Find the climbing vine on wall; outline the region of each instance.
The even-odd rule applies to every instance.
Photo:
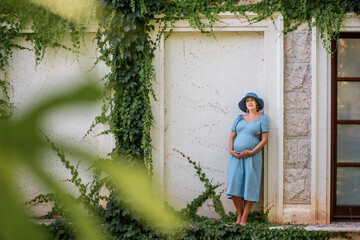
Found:
[[[257,17],[247,19],[251,23],[263,20],[267,18],[271,18],[276,13],[281,13],[284,20],[284,34],[296,30],[299,25],[303,23],[308,23],[310,29],[314,26],[316,26],[323,42],[323,46],[330,52],[330,44],[332,39],[337,39],[344,16],[350,12],[354,12],[359,15],[360,4],[360,0],[348,1],[329,0],[325,1],[317,0],[266,0],[260,1],[254,4],[244,5],[240,4],[245,2],[233,0],[225,1],[196,0],[194,1],[171,1],[163,8],[162,13],[165,15],[159,19],[167,26],[171,26],[175,21],[183,19],[188,19],[191,26],[195,28],[199,29],[203,32],[211,32],[215,23],[219,20],[219,13],[226,12],[230,12],[236,15],[242,15],[246,16],[246,12],[253,12],[257,14]]]
[[[6,68],[9,67],[9,62],[15,49],[20,49],[34,52],[36,65],[40,63],[44,57],[46,48],[62,47],[76,53],[80,46],[81,42],[81,36],[83,36],[84,27],[74,23],[56,15],[50,11],[24,0],[2,0],[0,6],[0,73],[0,86],[2,90],[3,97],[0,101],[0,120],[9,119],[12,113],[12,105],[10,101],[9,92],[11,88],[10,84],[6,80]],[[28,48],[20,45],[17,40],[21,38],[32,43],[32,48]],[[67,33],[71,36],[72,46],[61,45]],[[29,34],[24,33],[28,28],[33,32]]]
[[[159,8],[159,1],[123,1],[115,0],[113,1],[108,1],[102,16],[100,18],[100,26],[97,36],[98,47],[101,54],[100,59],[104,61],[112,71],[106,76],[107,101],[103,108],[102,114],[96,118],[95,124],[101,122],[108,122],[110,126],[109,132],[113,132],[116,139],[116,146],[112,153],[117,154],[122,154],[134,156],[140,156],[151,174],[152,169],[150,129],[152,125],[153,119],[150,101],[151,95],[155,100],[155,95],[152,88],[152,83],[155,79],[154,69],[152,65],[153,53],[155,49],[149,35],[150,31],[153,30],[153,26],[149,24],[153,17],[153,11]]]
[[[106,76],[106,87],[108,91],[107,101],[100,116],[96,119],[95,124],[101,122],[108,122],[110,126],[109,132],[114,133],[116,140],[116,147],[113,152],[137,155],[143,158],[150,173],[152,169],[150,128],[153,120],[150,104],[150,94],[155,99],[154,93],[152,89],[152,83],[155,79],[154,70],[151,64],[156,43],[151,42],[149,35],[153,29],[150,21],[155,20],[161,23],[163,27],[160,31],[158,39],[166,28],[171,27],[177,20],[188,19],[191,26],[204,32],[211,32],[221,12],[230,12],[236,15],[246,15],[247,11],[255,12],[259,16],[249,19],[249,22],[254,22],[269,18],[276,12],[280,12],[284,17],[285,33],[295,30],[302,22],[307,22],[310,28],[317,25],[325,47],[329,49],[329,44],[332,39],[337,37],[343,17],[348,11],[355,11],[359,8],[354,1],[343,1],[331,0],[327,1],[289,0],[269,0],[250,5],[241,5],[242,1],[203,0],[185,1],[115,0],[105,0],[107,10],[104,15],[99,17],[101,27],[97,35],[98,44],[101,54],[100,59],[105,61],[111,69],[110,74]]]
[[[330,39],[337,39],[341,24],[345,15],[349,12],[359,13],[360,1],[356,0],[341,1],[335,0],[265,0],[252,4],[243,5],[244,1],[232,0],[203,0],[181,1],[164,0],[160,1],[144,0],[92,0],[98,2],[97,20],[99,27],[96,38],[100,55],[99,60],[104,61],[110,69],[110,73],[104,77],[106,91],[102,113],[96,118],[92,127],[99,123],[108,123],[111,128],[103,133],[114,133],[116,144],[112,154],[120,154],[138,156],[151,173],[152,169],[151,144],[150,130],[153,120],[150,103],[151,98],[155,99],[152,87],[155,77],[152,61],[156,44],[150,40],[150,34],[153,30],[152,22],[160,22],[163,27],[158,37],[162,35],[164,29],[172,26],[177,20],[188,19],[191,26],[204,32],[212,32],[213,27],[219,20],[219,14],[223,12],[230,12],[236,15],[246,15],[247,10],[256,13],[257,17],[247,19],[250,23],[269,18],[275,13],[280,12],[284,19],[285,33],[295,30],[302,23],[307,22],[310,27],[316,26],[325,47],[329,50]],[[24,0],[2,0],[0,7],[0,46],[2,50],[0,54],[0,69],[3,73],[9,65],[9,61],[15,49],[26,49],[15,42],[19,38],[24,38],[32,43],[32,49],[28,49],[34,51],[36,57],[35,61],[38,65],[43,58],[47,47],[62,47],[76,52],[79,47],[84,31],[84,25],[80,23],[74,23],[56,15],[50,11]],[[3,97],[0,101],[0,119],[10,118],[12,107],[9,96],[10,87],[5,78],[1,77],[0,84],[3,90]],[[73,46],[64,46],[60,44],[68,32],[70,35]],[[24,34],[25,28],[31,28],[32,34]],[[95,15],[89,12],[89,16]]]
[[[151,98],[155,99],[152,85],[155,79],[154,69],[152,63],[157,42],[152,42],[150,35],[153,30],[152,23],[159,22],[163,26],[158,37],[162,35],[166,27],[171,27],[177,20],[188,19],[191,26],[205,33],[211,33],[222,12],[230,12],[236,15],[246,15],[247,10],[256,13],[257,17],[248,19],[249,23],[269,18],[275,13],[280,12],[284,19],[285,33],[295,30],[302,23],[307,22],[310,27],[316,26],[325,46],[329,50],[330,40],[337,38],[344,15],[350,12],[360,13],[360,1],[318,0],[266,0],[250,5],[240,5],[244,1],[202,0],[186,0],[182,1],[166,0],[157,1],[149,0],[98,0],[100,10],[96,12],[99,26],[96,38],[100,54],[99,61],[104,61],[111,71],[103,78],[106,91],[102,113],[95,119],[93,127],[99,123],[109,123],[109,130],[103,133],[113,133],[117,144],[113,150],[113,154],[121,154],[135,156],[147,167],[152,173],[151,142],[150,130],[153,120],[150,103]],[[40,64],[48,47],[62,47],[76,53],[79,48],[84,31],[84,24],[71,22],[43,8],[24,0],[2,0],[0,4],[0,70],[4,73],[0,79],[0,86],[3,91],[3,96],[0,100],[0,120],[9,119],[11,115],[12,106],[9,95],[11,88],[10,84],[6,81],[6,70],[9,66],[12,55],[15,50],[34,51],[36,64]],[[187,217],[196,218],[196,210],[208,199],[212,199],[215,210],[224,218],[226,217],[220,199],[220,194],[216,194],[215,190],[219,185],[213,185],[202,171],[200,166],[188,159],[196,170],[206,190],[191,202],[183,212]],[[61,152],[57,149],[61,161],[70,168],[73,178],[69,180],[80,189],[80,198],[85,202],[93,203],[97,210],[99,197],[98,191],[103,182],[95,178],[89,194],[85,186],[78,177],[77,166],[71,166]],[[234,231],[234,227],[228,228],[226,224],[216,227],[203,224],[184,231],[195,238],[221,236]],[[38,202],[53,200],[57,197],[53,195],[41,195],[34,200]],[[32,43],[32,48],[27,48],[18,44],[17,38],[22,38]],[[262,237],[269,237],[279,236],[268,230],[261,230]],[[73,46],[65,46],[61,44],[68,33]],[[107,213],[109,218],[114,213],[119,211],[115,203]],[[58,213],[62,209],[56,205],[51,213]],[[238,230],[254,234],[253,229],[243,230]],[[31,29],[31,33],[25,33],[24,29]],[[291,229],[289,236],[295,235]],[[130,223],[127,232],[132,227]],[[251,235],[243,238],[255,237]],[[110,230],[113,225],[109,224]]]

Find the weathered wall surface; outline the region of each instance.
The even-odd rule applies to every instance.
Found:
[[[164,184],[166,196],[178,209],[184,207],[204,190],[203,184],[199,180],[193,167],[173,149],[177,149],[190,156],[192,160],[200,163],[208,178],[213,179],[213,183],[223,183],[217,191],[226,190],[226,184],[228,152],[228,141],[232,125],[237,115],[241,113],[237,105],[238,101],[249,91],[256,91],[266,102],[267,98],[265,89],[263,68],[264,54],[263,43],[264,37],[262,32],[216,32],[216,39],[197,32],[188,32],[186,33],[172,33],[169,39],[165,41],[164,55],[165,73],[165,164],[164,171],[165,175]],[[200,209],[199,214],[211,216],[216,216],[209,202]],[[235,211],[231,200],[226,200],[226,191],[224,192],[221,199],[227,211]],[[262,206],[260,202],[254,209],[258,209]]]
[[[107,69],[101,63],[89,72],[96,60],[97,48],[96,43],[92,41],[95,35],[94,33],[85,33],[85,46],[80,49],[79,60],[73,53],[63,49],[47,49],[44,60],[35,68],[35,57],[33,51],[21,50],[15,51],[10,66],[6,72],[6,77],[11,85],[10,97],[15,109],[14,116],[16,118],[20,117],[23,112],[29,110],[38,103],[47,99],[52,96],[62,92],[70,91],[83,83],[90,80],[88,75],[92,75],[96,81],[106,73]],[[101,126],[97,127],[89,136],[83,138],[94,119],[96,115],[100,113],[101,103],[98,104],[74,105],[51,110],[43,120],[41,128],[50,139],[57,139],[62,142],[83,148],[87,151],[103,157],[112,149],[112,140],[110,136],[94,136],[106,128]],[[60,181],[71,177],[68,170],[63,167],[55,152],[51,150],[42,153],[41,160],[42,166],[46,168],[49,173]],[[35,178],[28,174],[26,170],[19,167],[18,172],[19,180],[21,187],[26,199],[31,199],[40,193],[44,193],[44,189]],[[50,207],[46,205],[40,205],[33,209],[37,215],[43,215]],[[80,172],[84,180],[87,181],[89,174],[86,166],[80,165]],[[30,48],[30,44],[23,39],[18,39],[17,43]],[[67,156],[75,165],[78,160]],[[71,46],[71,41],[65,40],[64,45]],[[70,187],[70,184],[64,183]]]
[[[285,35],[285,43],[284,92],[284,203],[299,204],[310,203],[311,191],[311,125],[311,83],[312,79],[311,72],[311,35],[309,34],[307,24],[302,24],[296,31]]]

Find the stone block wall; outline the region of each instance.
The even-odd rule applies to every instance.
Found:
[[[289,204],[310,203],[311,191],[311,77],[311,36],[307,24],[303,24],[295,31],[285,35],[284,54],[285,52],[284,79],[284,203]]]

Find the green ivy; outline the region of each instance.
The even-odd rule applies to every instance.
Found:
[[[201,206],[206,199],[214,198],[215,192],[212,191],[219,185],[212,185],[211,182],[202,171],[200,165],[192,161],[187,157],[183,153],[179,152],[195,169],[199,178],[206,186],[205,194],[199,195],[205,197],[199,201],[199,197],[195,198],[187,207],[181,210],[176,213],[190,220],[178,228],[176,231],[172,230],[160,233],[146,223],[136,209],[133,209],[131,202],[114,191],[105,199],[109,202],[104,210],[100,205],[98,195],[94,193],[93,189],[99,189],[92,184],[83,184],[80,178],[77,169],[78,167],[71,164],[66,158],[63,152],[48,139],[49,142],[57,153],[61,162],[68,170],[72,178],[67,180],[72,183],[79,191],[80,195],[78,198],[89,212],[89,216],[98,216],[92,220],[97,220],[102,229],[104,235],[108,240],[131,239],[142,239],[146,240],[151,239],[162,240],[169,239],[182,239],[186,240],[191,239],[261,239],[311,239],[318,240],[339,237],[346,239],[350,239],[346,233],[336,232],[312,231],[308,231],[301,227],[294,227],[274,228],[274,224],[271,224],[267,218],[268,210],[264,213],[254,211],[249,214],[248,223],[246,226],[235,225],[234,223],[237,217],[236,213],[230,212],[225,214],[220,201],[222,211],[216,211],[222,216],[221,219],[214,219],[203,216],[201,217],[196,214],[196,210]],[[61,209],[61,201],[53,194],[47,194],[38,196],[29,203],[34,204],[52,201],[55,203],[54,208],[48,213],[47,217],[57,217],[56,222],[47,226],[42,226],[49,235],[49,239],[69,240],[79,239],[77,229],[71,223],[66,220],[66,209]],[[116,186],[105,180],[106,178],[99,179],[101,172],[98,172],[96,168],[93,168],[95,177],[97,183],[101,183],[113,191]],[[177,212],[170,207],[168,207],[170,211]],[[109,161],[103,159],[100,161]]]
[[[125,154],[141,157],[149,172],[152,173],[152,147],[150,134],[153,118],[150,103],[155,97],[152,87],[155,77],[154,69],[152,65],[156,43],[152,42],[149,35],[154,28],[150,23],[154,19],[164,26],[157,39],[159,39],[167,27],[172,27],[177,20],[188,19],[191,26],[205,33],[211,33],[215,24],[219,21],[219,14],[223,12],[230,12],[236,15],[246,15],[247,10],[256,13],[257,17],[247,19],[251,23],[272,17],[274,13],[280,12],[284,18],[285,33],[295,30],[302,23],[307,22],[310,28],[316,25],[325,46],[330,52],[330,41],[337,38],[344,15],[349,12],[359,13],[360,5],[359,0],[347,0],[343,1],[333,0],[324,1],[316,0],[264,0],[254,4],[246,5],[241,5],[242,1],[234,0],[206,0],[178,1],[164,0],[160,1],[144,0],[98,0],[100,10],[97,14],[99,29],[96,38],[100,54],[99,61],[104,61],[111,71],[103,78],[107,92],[104,98],[104,105],[101,113],[95,120],[91,129],[98,123],[108,123],[111,128],[103,133],[113,133],[117,144],[113,150],[113,154]],[[4,72],[15,49],[24,49],[24,47],[16,44],[15,40],[20,37],[24,38],[32,43],[36,64],[40,63],[47,47],[61,47],[73,50],[76,54],[79,48],[84,31],[84,26],[66,20],[43,8],[23,0],[3,0],[0,7],[1,34],[0,39],[0,46],[3,50],[0,54],[0,69]],[[10,118],[12,106],[9,100],[9,85],[5,79],[0,79],[4,97],[0,101],[0,119]],[[61,43],[68,32],[73,46],[63,46]],[[33,33],[24,35],[23,30],[30,27]],[[95,12],[89,12],[88,16],[94,16]]]
[[[237,15],[246,15],[246,11],[251,11],[259,15],[247,20],[252,23],[268,18],[272,18],[274,13],[279,12],[284,16],[285,33],[293,31],[302,23],[307,22],[310,28],[316,25],[325,46],[330,52],[330,41],[337,38],[344,15],[348,12],[358,10],[356,1],[343,1],[331,0],[327,1],[295,0],[269,0],[249,5],[240,5],[241,1],[202,0],[186,1],[112,0],[104,1],[106,10],[103,15],[99,16],[101,27],[97,35],[98,46],[101,54],[99,59],[104,61],[112,71],[105,77],[107,93],[102,114],[95,119],[94,126],[98,123],[109,123],[110,129],[104,133],[112,132],[116,140],[116,146],[112,154],[127,154],[141,157],[150,174],[152,170],[151,142],[150,131],[153,120],[150,104],[150,96],[155,99],[152,84],[155,79],[154,69],[151,63],[156,44],[151,41],[149,35],[153,28],[150,24],[152,19],[162,23],[163,27],[159,34],[158,39],[163,35],[165,28],[174,26],[175,21],[188,19],[191,26],[205,33],[212,33],[214,25],[219,21],[219,14],[227,11]]]
[[[256,22],[269,18],[270,20],[274,14],[278,12],[282,14],[284,21],[284,34],[296,30],[299,25],[306,22],[311,30],[312,26],[316,26],[323,42],[323,46],[330,52],[331,41],[334,39],[337,40],[343,18],[349,12],[354,11],[359,14],[360,4],[358,0],[353,1],[349,0],[345,1],[331,0],[326,1],[314,0],[264,0],[254,4],[246,5],[241,5],[241,1],[232,0],[228,1],[194,0],[196,1],[170,1],[164,8],[162,12],[165,15],[158,20],[167,27],[177,21],[183,19],[188,19],[191,27],[199,29],[202,32],[212,32],[215,23],[219,21],[219,13],[230,12],[236,15],[242,15],[246,16],[247,11],[256,13],[258,17],[252,18],[247,18],[250,24]]]
[[[77,233],[76,229],[67,220],[61,219],[57,219],[54,223],[47,225],[42,224],[42,228],[48,233],[49,237],[49,239],[54,240],[63,240],[76,239]]]
[[[151,155],[152,149],[150,131],[153,121],[153,117],[150,103],[151,97],[155,100],[155,95],[151,85],[155,79],[154,69],[152,63],[155,48],[154,44],[151,40],[149,34],[154,28],[150,23],[153,18],[153,13],[159,6],[159,2],[155,1],[147,1],[143,0],[138,2],[134,1],[108,1],[103,14],[100,18],[100,26],[97,36],[98,47],[101,54],[99,59],[104,61],[112,71],[105,77],[106,82],[105,86],[107,90],[108,94],[105,98],[106,101],[103,107],[101,115],[96,118],[93,127],[98,123],[109,123],[110,129],[104,133],[110,132],[114,134],[116,141],[116,145],[113,150],[113,154],[118,154],[136,156],[143,158],[144,163],[150,174],[152,171],[152,159]]]
[[[272,239],[281,240],[285,239],[298,240],[306,239],[321,240],[330,239],[334,237],[340,237],[348,239],[347,234],[343,233],[336,232],[308,231],[301,227],[288,227],[277,229],[279,228],[272,229],[265,225],[254,225],[250,223],[245,226],[235,225],[223,223],[218,221],[219,220],[212,219],[202,222],[188,226],[187,230],[184,234],[182,239],[237,239],[241,240],[260,239]]]
[[[92,127],[99,123],[108,123],[111,128],[103,133],[113,133],[117,144],[112,153],[116,155],[137,157],[147,168],[150,174],[152,173],[151,141],[150,130],[153,120],[150,102],[156,99],[152,86],[155,79],[155,73],[152,62],[156,45],[149,37],[154,28],[150,23],[154,20],[162,23],[164,27],[157,38],[161,37],[167,27],[172,27],[177,20],[188,19],[191,26],[205,33],[212,33],[214,25],[219,21],[219,14],[227,11],[237,15],[246,15],[246,11],[251,11],[257,14],[256,18],[247,19],[251,23],[269,18],[279,11],[284,18],[285,33],[293,31],[302,23],[307,23],[310,28],[316,26],[325,47],[329,50],[330,40],[338,38],[339,30],[345,14],[352,12],[359,14],[360,4],[358,0],[326,0],[264,0],[255,4],[242,6],[241,1],[203,0],[181,1],[163,0],[159,1],[145,0],[98,0],[101,10],[97,14],[99,26],[96,38],[100,54],[99,61],[104,61],[111,71],[103,78],[106,90],[102,112],[95,120]],[[103,215],[108,223],[104,225],[116,240],[119,232],[122,239],[143,238],[218,239],[327,239],[331,236],[344,235],[334,233],[308,232],[301,228],[287,228],[283,230],[271,229],[262,225],[249,225],[243,228],[230,225],[231,220],[237,217],[233,214],[226,215],[220,200],[220,195],[215,192],[219,185],[213,185],[203,172],[200,166],[184,155],[197,171],[200,181],[204,183],[205,191],[192,201],[181,213],[191,219],[203,220],[183,227],[180,235],[159,236],[150,229],[141,226],[141,219],[128,215],[125,208],[119,208],[117,203],[126,201],[119,196],[111,195],[105,213],[99,206],[99,187],[105,185],[111,189],[111,184],[100,178],[100,173],[94,176],[94,181],[89,186],[83,183],[78,174],[77,166],[71,165],[60,149],[52,145],[63,163],[73,176],[70,180],[79,190],[79,200],[88,206],[88,211]],[[2,0],[0,7],[0,48],[0,71],[5,72],[14,51],[18,49],[34,51],[36,65],[41,62],[48,47],[62,47],[77,52],[84,32],[84,26],[64,19],[45,9],[24,0]],[[5,78],[0,80],[4,98],[0,100],[0,119],[8,119],[11,115],[12,105],[9,100],[9,85]],[[212,199],[215,210],[222,217],[221,221],[197,217],[196,210],[208,199]],[[32,203],[56,201],[57,195],[39,195]],[[32,49],[27,49],[15,43],[17,38],[24,38],[32,43]],[[66,211],[59,205],[55,204],[51,213],[66,216]],[[61,44],[69,32],[73,46],[65,46]],[[266,221],[264,215],[253,215],[259,221]],[[24,35],[24,29],[31,27],[33,33]]]
[[[199,179],[204,185],[205,189],[204,192],[194,199],[188,204],[186,208],[182,209],[181,211],[184,215],[184,216],[190,220],[195,220],[198,218],[197,211],[204,203],[206,200],[211,199],[213,203],[214,210],[222,217],[220,218],[225,218],[226,216],[224,208],[220,199],[221,195],[224,192],[222,191],[218,194],[214,191],[223,184],[217,184],[213,185],[211,180],[207,178],[205,173],[203,173],[200,163],[197,163],[191,160],[191,158],[187,156],[183,153],[175,149],[173,150],[177,152],[182,155],[182,157],[186,158],[189,163],[193,166]]]
[[[47,48],[61,47],[69,50],[77,54],[81,43],[80,40],[82,38],[85,28],[80,24],[76,24],[70,21],[64,19],[56,15],[50,11],[24,0],[2,0],[0,6],[0,71],[3,77],[0,77],[0,85],[3,97],[0,101],[0,121],[11,118],[13,105],[10,101],[9,92],[10,85],[6,80],[6,68],[9,67],[9,62],[14,51],[18,49],[34,51],[36,65],[40,64]],[[15,43],[18,38],[22,38],[32,43],[32,48],[28,48]],[[61,44],[67,34],[70,34],[72,46],[67,46]],[[31,29],[32,33],[25,34],[23,30]]]
[[[115,215],[111,216],[111,226],[114,234],[110,239],[142,239],[146,240],[151,239],[163,240],[168,239],[182,239],[186,240],[211,239],[231,240],[236,239],[241,240],[264,239],[285,240],[283,239],[300,240],[306,239],[309,240],[326,240],[335,238],[339,239],[351,239],[346,233],[340,232],[308,231],[301,227],[270,228],[268,225],[259,225],[249,224],[245,226],[236,225],[225,223],[215,219],[209,219],[205,221],[199,222],[189,225],[182,226],[178,232],[170,232],[166,234],[160,235],[150,229],[140,225],[138,221],[135,220],[122,211],[118,211]],[[76,239],[76,229],[73,228],[72,225],[63,220],[57,220],[56,223],[44,227],[51,235],[48,239],[57,239],[61,240]],[[124,217],[120,216],[124,213]]]
[[[8,59],[12,56],[13,50],[18,48],[25,49],[25,48],[14,43],[15,39],[22,37],[31,42],[33,46],[33,49],[27,49],[34,51],[36,64],[38,64],[42,61],[46,48],[62,47],[77,52],[81,44],[80,40],[85,29],[83,25],[72,22],[61,17],[46,9],[31,3],[30,1],[18,0],[2,0],[0,10],[1,17],[0,19],[2,24],[1,49],[5,49],[5,53],[1,55],[0,66],[4,67],[8,65]],[[69,32],[73,46],[65,46],[62,43],[66,36]],[[31,29],[32,33],[28,34],[23,33],[24,29]]]
[[[105,186],[106,187],[111,188],[109,181],[106,177],[101,177],[101,172],[97,171],[99,170],[93,166],[89,169],[92,170],[92,181],[85,183],[81,178],[78,170],[79,166],[79,162],[77,165],[73,165],[66,157],[62,149],[58,148],[45,134],[44,136],[51,146],[56,153],[64,167],[68,170],[71,175],[70,179],[64,180],[74,185],[78,191],[77,200],[81,202],[87,210],[90,216],[97,218],[102,214],[103,209],[100,204],[100,200],[109,200],[109,198],[105,196],[100,196],[100,188]],[[66,218],[68,213],[63,207],[61,203],[61,199],[57,195],[53,193],[49,193],[45,194],[40,194],[26,203],[29,205],[35,205],[43,203],[53,203],[53,207],[47,214],[47,218],[61,217]],[[100,159],[97,161],[107,161],[104,159]]]

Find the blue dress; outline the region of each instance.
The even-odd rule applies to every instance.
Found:
[[[261,180],[262,164],[262,149],[252,156],[245,158],[238,159],[230,154],[228,162],[227,189],[227,196],[230,200],[234,196],[242,197],[248,201],[259,202],[259,196]],[[269,124],[268,117],[263,113],[256,121],[250,122],[243,121],[243,115],[239,115],[236,119],[231,130],[237,133],[236,137],[234,140],[234,150],[240,152],[244,150],[252,150],[259,144],[262,132],[269,132]]]

